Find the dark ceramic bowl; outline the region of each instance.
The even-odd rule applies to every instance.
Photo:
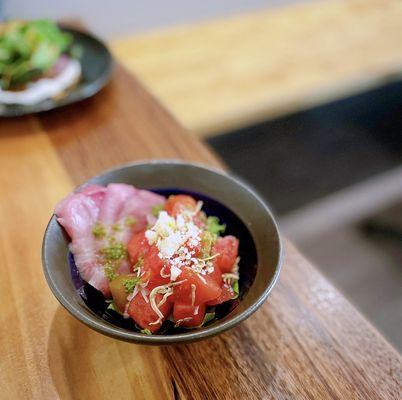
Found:
[[[94,95],[102,89],[110,79],[113,65],[113,61],[112,56],[105,44],[91,34],[79,31],[74,29],[62,27],[62,30],[70,33],[73,37],[73,44],[80,46],[82,50],[82,55],[79,60],[81,65],[81,77],[79,82],[74,86],[67,90],[67,95],[58,99],[46,99],[35,104],[31,105],[5,104],[0,104],[0,117],[14,117],[28,114],[37,113],[54,109],[86,99]]]
[[[238,237],[240,241],[239,254],[241,258],[239,288],[240,295],[238,299],[224,304],[216,309],[219,319],[204,327],[191,330],[168,330],[161,334],[148,335],[137,332],[123,319],[116,319],[105,313],[105,305],[102,295],[80,279],[68,248],[69,238],[53,216],[49,223],[44,236],[42,254],[44,272],[51,290],[62,305],[75,317],[96,331],[121,340],[146,344],[169,344],[193,341],[206,338],[230,329],[248,317],[260,307],[272,289],[279,275],[281,260],[281,244],[276,223],[270,211],[258,195],[240,181],[221,172],[202,166],[177,161],[154,161],[118,167],[98,176],[87,182],[105,185],[112,182],[120,182],[130,184],[166,195],[177,193],[187,193],[204,202],[203,209],[210,215],[217,215],[227,226],[225,234],[232,234]]]

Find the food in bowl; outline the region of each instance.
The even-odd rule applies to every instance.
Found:
[[[158,345],[187,343],[208,338],[226,331],[236,326],[253,314],[266,300],[278,279],[281,261],[281,241],[274,218],[267,207],[257,194],[237,179],[228,175],[203,166],[174,160],[154,160],[120,166],[94,177],[75,191],[84,191],[90,185],[106,186],[114,181],[145,188],[167,199],[170,195],[186,194],[203,203],[202,208],[206,215],[219,217],[220,222],[226,224],[225,235],[232,235],[239,239],[238,253],[241,258],[240,262],[238,286],[239,292],[238,298],[215,306],[215,317],[208,323],[205,319],[202,327],[195,329],[174,326],[174,322],[167,319],[156,333],[150,335],[141,333],[131,318],[126,319],[119,313],[114,311],[101,292],[83,280],[80,275],[69,248],[71,241],[67,233],[57,220],[57,216],[53,214],[45,231],[42,249],[42,257],[44,273],[50,289],[60,303],[73,316],[93,330],[117,339],[135,343]]]
[[[239,240],[233,235],[222,236],[226,228],[216,216],[207,216],[203,209],[203,203],[186,194],[171,195],[167,198],[154,192],[138,189],[131,185],[119,183],[111,183],[105,186],[91,184],[72,194],[58,204],[55,211],[58,222],[62,225],[71,239],[70,248],[74,262],[82,279],[102,294],[103,301],[108,303],[107,310],[133,320],[140,331],[148,335],[162,330],[166,320],[173,324],[175,328],[186,329],[201,327],[215,318],[215,306],[235,300],[239,293]]]
[[[62,31],[52,20],[19,21],[11,21],[0,25],[0,103],[11,104],[32,105],[49,98],[58,98],[63,96],[67,90],[79,81],[81,74],[81,64],[76,58],[80,50],[77,46],[73,46],[72,34]]]

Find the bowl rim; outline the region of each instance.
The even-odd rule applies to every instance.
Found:
[[[153,159],[127,163],[116,166],[106,170],[92,177],[74,189],[71,193],[78,190],[93,180],[113,172],[126,168],[152,164],[173,164],[200,168],[219,175],[231,181],[236,185],[240,185],[247,193],[255,198],[269,216],[272,222],[277,238],[279,254],[275,270],[270,282],[259,297],[246,309],[237,315],[218,324],[213,324],[200,330],[196,329],[183,333],[164,335],[148,335],[133,331],[124,330],[123,328],[115,327],[94,313],[91,317],[83,313],[78,305],[71,303],[63,294],[53,279],[49,266],[49,262],[47,258],[47,249],[49,238],[49,232],[53,224],[58,224],[54,212],[47,225],[44,235],[42,245],[42,265],[44,274],[48,285],[53,294],[60,303],[67,311],[84,324],[98,332],[116,339],[135,343],[161,345],[162,344],[176,344],[180,342],[190,342],[208,338],[217,334],[222,333],[232,328],[252,315],[265,301],[275,285],[279,277],[283,261],[283,244],[278,225],[270,209],[257,192],[237,177],[219,169],[196,162],[191,162],[175,159]]]

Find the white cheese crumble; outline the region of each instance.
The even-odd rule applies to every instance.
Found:
[[[145,235],[150,245],[156,244],[160,253],[159,255],[161,259],[169,259],[183,247],[187,242],[190,247],[194,247],[198,245],[202,231],[199,227],[196,226],[192,220],[190,213],[183,213],[174,218],[168,215],[167,211],[161,211],[154,226],[146,231]]]
[[[172,217],[165,211],[161,211],[155,224],[144,233],[150,245],[156,245],[159,251],[158,256],[168,264],[170,265],[170,275],[171,281],[175,281],[180,275],[183,267],[191,267],[195,272],[203,274],[213,272],[213,263],[206,259],[200,259],[196,257],[194,249],[200,244],[202,231],[193,221],[194,212],[188,211],[184,211],[176,216],[176,218]]]

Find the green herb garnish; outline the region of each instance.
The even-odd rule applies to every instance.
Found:
[[[113,232],[121,232],[122,230],[121,226],[118,224],[116,223],[111,226]]]
[[[161,210],[162,211],[164,209],[164,205],[160,204],[161,205],[156,205],[152,207],[152,214],[156,217],[158,217]]]
[[[115,266],[110,262],[106,262],[105,266],[104,267],[104,273],[106,277],[109,281],[113,281],[118,275],[115,270]]]
[[[136,219],[133,217],[130,216],[126,217],[126,218],[124,223],[126,227],[129,227],[135,224],[136,223]]]
[[[107,310],[110,310],[118,312],[113,301],[111,302],[110,303],[107,308]]]
[[[93,227],[92,232],[95,238],[100,239],[105,237],[106,233],[105,227],[102,224],[98,223]]]
[[[148,329],[143,329],[139,332],[147,335],[152,335],[152,332]]]
[[[212,233],[218,235],[225,232],[226,226],[225,224],[220,224],[219,218],[215,216],[211,216],[207,218],[207,230]]]
[[[238,280],[235,280],[232,285],[232,288],[234,292],[234,296],[231,298],[234,299],[238,298],[239,294],[239,285]]]
[[[207,323],[211,321],[215,318],[215,312],[209,312],[205,314],[204,319],[202,325],[203,326]]]
[[[105,259],[104,267],[104,271],[105,275],[109,281],[114,280],[118,275],[116,272],[120,264],[119,261],[127,258],[127,250],[123,243],[117,242],[112,238],[110,240],[110,246],[106,247],[101,250],[101,254],[103,254]]]
[[[125,292],[129,294],[130,293],[132,293],[135,287],[140,281],[139,277],[131,277],[123,280],[123,285],[125,289]]]
[[[120,242],[116,242],[113,238],[109,240],[111,241],[109,246],[102,249],[101,252],[104,256],[106,261],[115,261],[122,260],[126,258],[127,258],[127,250],[124,244]]]

